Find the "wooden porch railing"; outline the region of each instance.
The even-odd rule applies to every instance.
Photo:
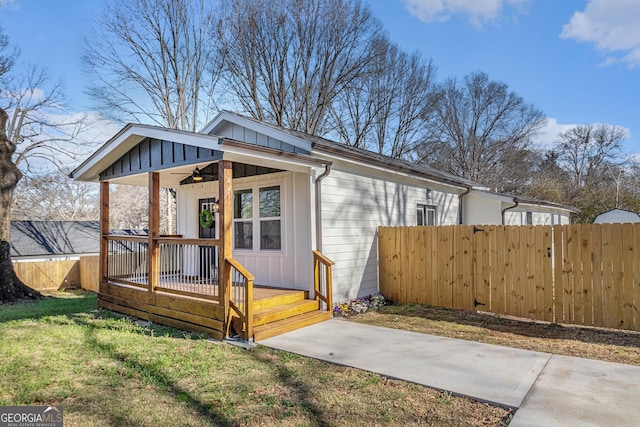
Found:
[[[225,261],[229,266],[231,270],[231,288],[228,293],[229,297],[229,305],[230,309],[229,314],[231,318],[231,309],[235,312],[240,320],[242,326],[237,328],[236,332],[241,335],[244,340],[248,341],[253,338],[253,284],[255,277],[242,266],[238,261],[231,257],[226,257]],[[227,322],[227,329],[231,323],[230,317]],[[228,337],[228,329],[226,333]]]
[[[156,288],[163,291],[184,295],[202,297],[217,300],[220,294],[218,280],[219,275],[218,256],[218,248],[221,242],[217,239],[185,239],[177,237],[162,237],[154,239],[158,249],[158,257],[157,270],[151,273],[157,275]],[[108,255],[106,273],[106,280],[131,286],[148,287],[150,282],[149,271],[148,252],[149,240],[148,236],[132,236],[108,235]]]
[[[320,252],[316,250],[313,250],[314,280],[314,287],[315,299],[325,303],[325,307],[320,306],[325,309],[327,311],[332,311],[332,267],[335,263]]]

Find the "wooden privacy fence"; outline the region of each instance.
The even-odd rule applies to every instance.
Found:
[[[97,292],[99,280],[99,257],[97,256],[83,256],[78,260],[23,261],[13,263],[15,273],[26,285],[38,291],[46,291],[70,288],[81,288]]]
[[[399,302],[421,303],[450,308],[484,311],[552,322],[640,331],[640,224],[603,224],[548,226],[449,226],[427,227],[378,227],[380,292],[390,299]]]

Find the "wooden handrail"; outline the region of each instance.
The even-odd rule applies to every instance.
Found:
[[[326,303],[326,311],[333,311],[332,302],[332,267],[335,263],[320,252],[316,250],[313,250],[314,268],[314,288],[315,298]],[[323,294],[321,290],[320,275],[320,263],[325,267],[325,293]]]
[[[248,270],[232,257],[225,257],[224,261],[239,274],[244,278],[244,299],[243,304],[233,300],[233,290],[228,288],[226,293],[229,303],[229,307],[237,313],[243,325],[244,333],[243,339],[249,341],[253,336],[253,282],[255,278]],[[227,325],[230,325],[231,316],[231,312],[229,312],[229,317],[227,321]],[[232,285],[230,282],[227,286]]]
[[[325,255],[317,250],[314,250],[312,251],[315,257],[319,258],[319,259],[323,264],[331,266],[335,265],[335,262],[326,257]]]
[[[255,280],[255,277],[243,266],[234,258],[230,257],[226,257],[225,260],[227,262],[234,268],[243,276],[248,280],[252,280],[251,281]]]
[[[162,237],[155,239],[158,244],[179,244],[199,246],[221,246],[221,239],[201,238],[189,238],[167,237]]]
[[[144,242],[144,243],[148,242],[148,236],[146,235],[104,235],[103,237],[109,240],[131,241],[138,242]]]
[[[161,237],[154,239],[158,244],[178,244],[202,246],[221,246],[221,239],[203,238],[192,238],[172,237],[161,236]],[[148,235],[106,235],[104,236],[107,240],[116,241],[148,242]]]

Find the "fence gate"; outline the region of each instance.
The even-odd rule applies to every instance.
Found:
[[[475,286],[474,309],[539,320],[553,321],[553,238],[551,226],[522,226],[518,227],[496,226],[473,227],[474,243],[474,254]]]

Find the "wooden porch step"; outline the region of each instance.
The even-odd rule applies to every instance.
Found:
[[[265,290],[254,288],[254,313],[263,310],[275,307],[277,307],[297,301],[305,300],[308,296],[308,292],[300,290],[277,290],[274,292],[269,292],[269,288]],[[273,297],[268,294],[273,293]]]
[[[307,326],[328,320],[332,317],[332,313],[328,311],[322,311],[318,310],[316,311],[310,312],[274,322],[258,326],[253,328],[254,336],[254,341],[258,341],[272,337]]]
[[[254,312],[254,318],[253,325],[257,326],[285,319],[291,317],[310,312],[315,311],[319,309],[319,302],[316,300],[301,299],[274,307],[271,307]]]

